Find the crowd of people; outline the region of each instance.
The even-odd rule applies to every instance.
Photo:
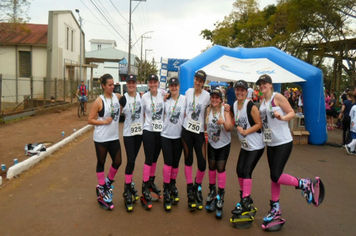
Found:
[[[320,179],[299,178],[283,173],[294,143],[287,123],[296,115],[286,96],[273,91],[272,78],[266,74],[259,77],[256,82],[260,90],[255,90],[243,80],[232,83],[226,91],[227,104],[224,104],[224,95],[219,89],[212,89],[209,94],[204,88],[207,76],[201,69],[195,73],[193,86],[181,95],[179,78],[173,77],[168,82],[169,94],[158,88],[159,84],[157,75],[149,75],[148,80],[149,91],[142,96],[136,92],[137,79],[135,75],[129,75],[127,79],[128,92],[122,95],[113,93],[114,85],[112,75],[106,74],[101,77],[102,94],[95,101],[89,115],[88,123],[94,125],[94,142],[97,158],[96,173],[98,181],[97,190],[99,200],[111,207],[112,202],[114,177],[121,164],[121,148],[119,138],[119,117],[122,112],[125,116],[123,132],[125,150],[127,161],[125,172],[124,199],[128,211],[132,210],[132,202],[139,198],[132,178],[138,153],[143,142],[145,160],[143,166],[141,199],[147,209],[152,208],[152,193],[160,200],[161,191],[155,182],[156,166],[161,150],[163,154],[163,201],[166,210],[171,210],[171,204],[177,204],[180,200],[176,183],[182,151],[184,154],[184,173],[186,184],[187,201],[189,210],[202,209],[204,204],[202,186],[208,162],[209,193],[206,198],[205,208],[211,211],[215,210],[221,214],[224,202],[226,176],[225,167],[230,154],[231,132],[234,126],[238,135],[241,147],[236,168],[237,177],[236,181],[240,187],[240,200],[232,213],[238,215],[251,211],[253,202],[251,196],[252,174],[267,145],[267,154],[270,171],[271,187],[270,210],[263,220],[268,223],[281,217],[280,197],[281,185],[289,185],[301,190],[308,203],[319,204],[317,189]],[[104,168],[107,153],[111,155],[112,163],[106,176]],[[193,175],[194,151],[198,170]],[[260,108],[256,106],[253,101],[260,101]],[[206,143],[204,132],[208,138]]]

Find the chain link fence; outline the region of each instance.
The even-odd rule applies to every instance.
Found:
[[[61,105],[75,103],[79,101],[76,95],[80,82],[79,80],[71,79],[56,79],[48,80],[45,78],[38,77],[24,78],[17,78],[14,76],[4,75],[0,74],[0,112],[1,110],[0,118],[16,115],[23,113],[34,112],[56,106]],[[91,100],[97,97],[101,92],[100,83],[95,80],[91,86],[90,81],[86,84],[89,91],[88,100]]]

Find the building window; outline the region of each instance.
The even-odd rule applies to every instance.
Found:
[[[74,30],[71,30],[71,50],[73,53],[74,45]]]
[[[99,50],[101,50],[101,45],[99,43],[97,46],[98,51]]]
[[[66,27],[66,49],[69,50],[69,27]]]
[[[22,77],[30,77],[32,72],[31,71],[31,52],[29,51],[19,51],[19,76]]]

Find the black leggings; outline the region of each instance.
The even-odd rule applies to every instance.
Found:
[[[178,168],[179,166],[179,162],[181,157],[182,149],[182,142],[181,138],[175,139],[171,139],[163,137],[161,137],[161,141],[162,149],[164,160],[164,164],[165,164],[174,168]]]
[[[125,169],[125,173],[126,175],[130,175],[132,174],[135,167],[135,161],[141,146],[142,140],[142,135],[134,135],[136,136],[124,137],[124,142],[127,158],[127,164]]]
[[[275,183],[277,183],[282,173],[291,153],[293,145],[293,141],[291,141],[291,142],[277,146],[273,147],[267,146],[267,152],[268,162],[270,170],[270,176],[271,180]]]
[[[198,167],[199,171],[205,171],[206,167],[206,146],[204,133],[202,132],[198,134],[187,131],[183,126],[181,138],[182,137],[184,151],[185,159],[185,165],[190,166],[192,166],[193,162],[193,148],[194,148],[196,156],[197,156]]]
[[[208,145],[208,154],[209,170],[215,171],[216,169],[218,173],[222,173],[225,172],[226,162],[228,158],[230,151],[231,143],[229,143],[229,144],[221,148],[216,149],[214,148],[209,144]]]
[[[263,148],[259,150],[249,151],[242,149],[241,149],[238,160],[236,170],[237,175],[239,178],[248,179],[252,179],[252,173],[261,157],[264,151],[264,148]]]
[[[104,170],[104,169],[107,153],[109,152],[110,155],[112,160],[112,167],[117,170],[120,167],[121,163],[121,148],[119,139],[117,139],[117,140],[105,142],[101,143],[102,142],[96,142],[94,141],[97,158],[97,162],[96,171],[97,173],[105,171]]]
[[[344,116],[343,121],[342,119],[343,131],[342,136],[343,140],[342,143],[343,145],[347,144],[351,142],[350,125],[351,120],[350,116]]]
[[[145,164],[149,166],[153,165],[151,164],[157,162],[161,149],[161,141],[160,132],[153,132],[145,130],[143,132],[143,142],[145,157]]]

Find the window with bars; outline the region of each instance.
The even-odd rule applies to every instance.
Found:
[[[29,51],[19,51],[19,76],[22,77],[30,77],[32,73],[31,66],[31,52]]]

